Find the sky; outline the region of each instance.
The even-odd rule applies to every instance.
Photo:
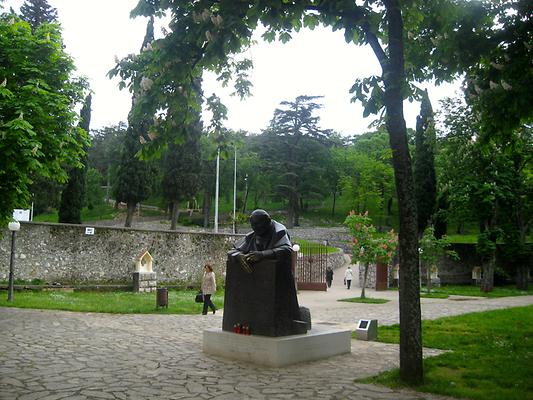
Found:
[[[345,43],[342,31],[333,32],[326,28],[317,28],[313,31],[303,30],[295,34],[289,43],[265,43],[257,36],[258,44],[244,54],[254,62],[254,69],[251,74],[252,96],[243,101],[230,96],[231,90],[220,86],[212,74],[204,75],[204,94],[208,96],[215,92],[228,107],[228,120],[225,125],[230,129],[259,133],[268,126],[275,110],[282,101],[292,101],[299,95],[325,96],[320,101],[323,106],[319,113],[321,128],[331,129],[345,136],[364,133],[374,118],[362,118],[363,110],[360,104],[350,102],[349,90],[357,78],[380,74],[380,67],[370,47],[360,47]],[[131,95],[127,90],[118,90],[119,78],[109,79],[106,74],[115,64],[115,57],[121,58],[131,53],[138,53],[144,37],[147,19],[143,18],[129,19],[129,12],[137,5],[137,0],[48,0],[49,5],[57,9],[67,53],[73,57],[77,70],[77,74],[87,76],[93,93],[91,120],[91,129],[98,129],[125,121],[131,106]],[[437,87],[427,85],[434,110],[439,110],[438,101],[447,96],[453,96],[458,87],[456,83]],[[414,129],[421,105],[406,101],[404,109],[407,126]],[[24,0],[8,0],[3,3],[7,10],[11,5],[17,12]],[[161,36],[160,29],[156,28],[156,37]],[[204,112],[204,119],[209,118],[208,114]]]

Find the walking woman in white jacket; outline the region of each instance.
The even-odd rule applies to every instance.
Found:
[[[202,314],[206,316],[208,308],[209,307],[214,315],[217,310],[211,300],[211,295],[216,292],[216,285],[215,274],[211,265],[207,264],[204,267],[204,273],[201,287],[203,296],[203,309]]]
[[[353,278],[353,272],[350,266],[348,266],[345,272],[345,283],[347,287],[347,289],[350,289],[351,285],[351,282]]]

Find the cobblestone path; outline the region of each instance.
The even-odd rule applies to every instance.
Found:
[[[266,368],[208,356],[202,353],[202,331],[207,328],[220,327],[222,322],[221,312],[214,315],[121,315],[0,308],[0,400],[59,399],[334,399],[378,400],[383,399],[445,399],[443,397],[408,391],[401,391],[370,385],[354,383],[354,379],[369,376],[398,366],[398,346],[373,342],[352,341],[352,354],[336,356],[325,360],[310,362],[282,368]],[[314,323],[321,323],[354,329],[360,318],[377,318],[380,324],[389,324],[398,322],[398,307],[397,292],[381,292],[367,291],[369,297],[385,297],[392,301],[381,305],[374,305],[337,302],[338,298],[359,296],[359,288],[345,289],[342,283],[341,271],[336,271],[333,288],[327,292],[303,292],[299,294],[300,303],[311,308]],[[422,312],[425,319],[474,311],[533,304],[533,296],[497,299],[461,299],[462,301],[435,299],[422,299]],[[425,349],[425,356],[435,355],[438,351]]]

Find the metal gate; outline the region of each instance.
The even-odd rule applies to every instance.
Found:
[[[296,258],[296,278],[298,290],[327,290],[326,279],[327,257],[327,246],[319,243],[306,243],[301,245]]]

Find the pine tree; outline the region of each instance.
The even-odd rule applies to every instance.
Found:
[[[26,0],[24,4],[20,8],[21,15],[21,19],[29,23],[33,33],[42,23],[48,23],[57,22],[58,18],[56,9],[50,6],[46,0]]]
[[[85,194],[85,181],[87,166],[87,156],[85,155],[81,161],[83,165],[81,168],[71,168],[69,171],[69,176],[67,185],[61,195],[61,201],[58,214],[60,223],[66,223],[81,224],[81,212],[83,207]],[[92,97],[90,93],[86,98],[84,105],[80,113],[80,120],[79,127],[89,133],[91,114],[91,105]]]
[[[417,118],[415,139],[416,153],[416,157],[414,165],[414,175],[415,193],[418,216],[418,231],[420,236],[428,224],[432,220],[436,204],[436,189],[435,156],[435,143],[436,139],[434,125],[432,106],[426,90],[423,96],[421,104],[421,110],[420,114]]]

